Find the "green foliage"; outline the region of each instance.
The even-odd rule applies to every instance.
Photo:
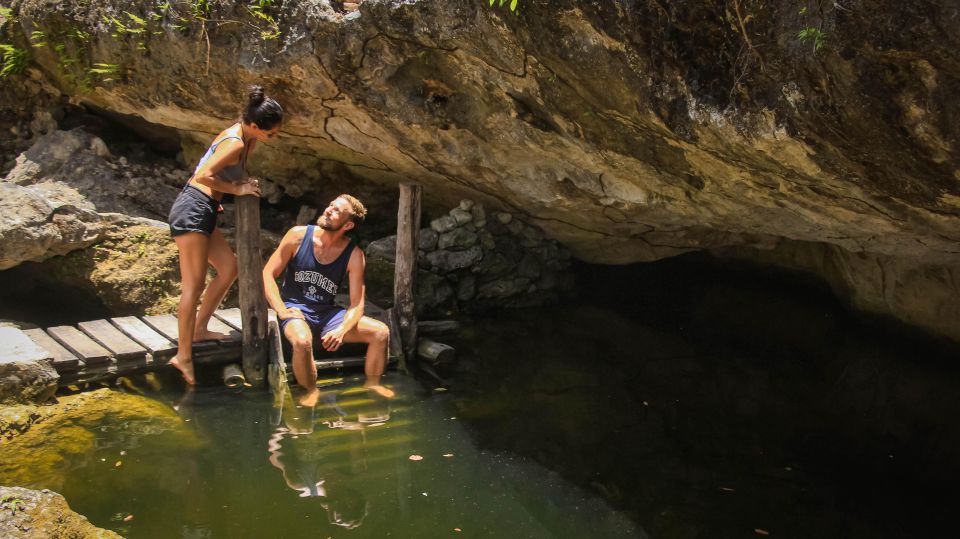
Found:
[[[0,44],[0,79],[13,75],[19,74],[23,72],[26,66],[26,51],[15,47],[10,44]]]
[[[4,507],[10,509],[12,513],[16,513],[18,511],[25,511],[24,502],[21,498],[12,495],[8,495],[0,499],[0,507]]]
[[[46,40],[46,36],[44,32],[35,30],[31,33],[30,38],[31,43],[33,47],[38,48],[45,47],[47,44]]]
[[[813,51],[816,52],[822,48],[826,41],[826,33],[819,28],[810,26],[802,29],[798,34],[799,39],[802,43],[813,42]]]
[[[498,7],[502,7],[506,4],[508,0],[489,0],[489,4],[492,8],[498,1],[499,3]],[[519,2],[519,0],[509,0],[509,4],[510,10],[516,12]]]
[[[274,6],[275,0],[251,0],[248,10],[255,19],[266,24],[268,28],[260,30],[260,38],[265,41],[280,38],[281,32],[278,23],[270,12]]]

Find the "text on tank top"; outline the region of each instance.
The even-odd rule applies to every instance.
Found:
[[[287,264],[281,289],[281,296],[286,304],[295,304],[306,308],[309,314],[316,314],[316,307],[332,305],[347,268],[354,245],[352,239],[336,259],[328,264],[322,264],[317,260],[314,250],[314,225],[308,225],[306,232],[295,255]]]

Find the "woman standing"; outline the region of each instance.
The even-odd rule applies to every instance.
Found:
[[[246,170],[247,159],[258,141],[262,142],[272,137],[279,131],[283,118],[282,108],[275,100],[266,96],[261,86],[252,86],[248,102],[239,121],[219,134],[201,159],[194,173],[174,202],[168,218],[172,235],[178,248],[182,285],[182,291],[178,309],[178,352],[169,363],[180,371],[188,384],[195,383],[192,356],[192,344],[196,341],[225,338],[224,334],[208,331],[207,324],[237,276],[237,259],[216,223],[218,212],[223,211],[219,203],[224,194],[260,196],[259,181],[247,177]],[[214,279],[205,287],[208,262],[217,271]],[[198,313],[196,305],[203,294]]]

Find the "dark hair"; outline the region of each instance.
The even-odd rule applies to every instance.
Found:
[[[250,89],[248,102],[243,112],[242,117],[243,122],[248,124],[255,123],[260,129],[267,130],[271,129],[283,121],[283,111],[281,106],[272,98],[266,96],[261,86],[257,85],[252,85]]]

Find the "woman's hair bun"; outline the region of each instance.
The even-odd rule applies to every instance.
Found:
[[[248,107],[257,107],[263,102],[265,98],[265,94],[262,86],[258,85],[253,85],[250,87],[249,96]]]

